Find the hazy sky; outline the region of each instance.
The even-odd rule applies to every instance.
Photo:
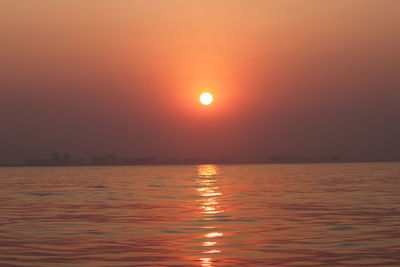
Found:
[[[114,152],[123,156],[194,157],[228,157],[236,159],[254,159],[276,154],[306,155],[313,156],[337,154],[349,159],[400,159],[400,1],[396,0],[275,0],[138,0],[134,1],[72,0],[0,0],[0,160],[15,160],[33,157],[46,157],[53,151],[70,152],[74,155],[88,156],[92,154]],[[198,102],[198,95],[203,89],[215,94],[215,105],[203,108]]]

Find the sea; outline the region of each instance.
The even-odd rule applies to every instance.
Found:
[[[198,266],[202,267],[233,266],[400,266],[400,163],[334,163],[328,164],[198,165],[150,166],[48,167],[0,167],[0,266],[152,266]]]

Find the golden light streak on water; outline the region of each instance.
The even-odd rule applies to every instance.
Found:
[[[209,241],[205,241],[204,243],[203,241],[203,246],[214,246],[218,243],[217,242]]]
[[[201,266],[203,267],[210,267],[214,266],[212,264],[212,258],[201,258],[199,259],[201,263]]]
[[[220,214],[224,212],[219,206],[219,197],[223,194],[217,190],[220,188],[216,185],[218,170],[217,165],[200,165],[198,169],[198,180],[199,186],[198,191],[200,196],[203,197],[200,202],[200,207],[201,213],[207,216],[204,221],[212,221],[214,215]],[[207,238],[207,241],[203,241],[202,246],[206,248],[212,246],[216,246],[218,242],[214,241],[209,241],[209,239],[213,239],[224,236],[222,232],[210,232],[208,233],[204,233],[203,237]],[[213,258],[199,258],[203,266],[212,267]],[[203,253],[208,254],[216,254],[221,252],[221,250],[216,248],[209,250],[204,250]],[[216,229],[216,225],[209,225],[208,228]]]

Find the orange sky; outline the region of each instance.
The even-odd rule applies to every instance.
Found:
[[[6,152],[0,158],[45,155],[52,151],[64,150],[83,154],[113,151],[127,154],[171,156],[228,156],[261,157],[276,153],[311,154],[340,154],[358,157],[364,155],[398,157],[399,142],[394,140],[399,128],[393,125],[399,110],[393,99],[399,96],[399,18],[400,2],[396,0],[280,1],[252,0],[213,0],[73,1],[69,0],[13,1],[0,2],[0,31],[2,38],[0,49],[0,101],[4,110],[0,116],[8,130],[2,137]],[[216,98],[215,105],[206,110],[197,104],[198,94],[202,90],[212,91]]]

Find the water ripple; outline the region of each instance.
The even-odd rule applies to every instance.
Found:
[[[231,165],[221,166],[217,165],[146,167],[12,168],[1,168],[0,177],[0,266],[200,266],[204,267],[229,266],[400,266],[400,182],[400,163],[370,163],[366,164]]]

